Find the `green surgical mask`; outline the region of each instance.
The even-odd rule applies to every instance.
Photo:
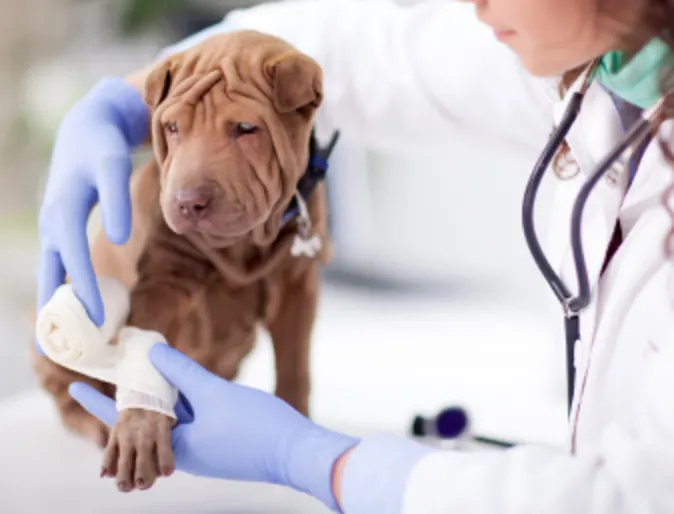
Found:
[[[630,59],[625,53],[616,51],[605,54],[601,59],[594,76],[606,88],[625,101],[644,109],[651,107],[661,98],[662,94],[660,79],[660,72],[665,60],[669,56],[671,51],[668,45],[659,39],[654,39]]]

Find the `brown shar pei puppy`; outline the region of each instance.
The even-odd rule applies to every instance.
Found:
[[[118,277],[132,291],[130,325],[163,333],[169,343],[224,379],[235,379],[241,360],[253,349],[258,325],[264,325],[273,340],[276,363],[276,394],[308,416],[310,339],[317,305],[320,266],[329,260],[325,194],[320,184],[304,203],[295,197],[299,181],[306,172],[314,114],[322,99],[322,73],[317,63],[279,39],[253,31],[240,31],[211,37],[194,48],[166,59],[155,67],[146,81],[144,97],[152,113],[152,143],[155,160],[135,170],[132,182],[133,229],[131,239],[122,247],[109,243],[100,229],[92,238],[92,258],[97,275]],[[173,456],[170,445],[170,419],[157,413],[131,409],[122,412],[111,432],[81,408],[68,394],[68,384],[81,379],[114,398],[115,388],[64,369],[34,352],[33,363],[42,385],[54,398],[66,426],[104,446],[103,474],[115,476],[120,491],[151,488],[157,477],[173,473]],[[299,230],[309,218],[313,234],[321,237],[322,244],[314,256],[292,251]],[[281,223],[290,204],[308,207],[308,213]]]

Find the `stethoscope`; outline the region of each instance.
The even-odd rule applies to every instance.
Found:
[[[636,149],[651,136],[652,128],[663,114],[666,101],[665,96],[652,107],[642,112],[640,120],[634,124],[621,141],[596,167],[579,191],[573,206],[570,228],[570,237],[577,284],[577,295],[573,294],[565,282],[555,271],[546,257],[534,229],[534,205],[539,188],[546,173],[579,115],[585,95],[592,82],[592,76],[596,62],[585,70],[582,86],[572,94],[561,120],[549,139],[535,164],[525,189],[522,205],[522,222],[525,238],[535,263],[560,303],[563,312],[566,349],[567,404],[569,414],[572,408],[575,386],[575,348],[580,336],[579,317],[591,302],[591,289],[581,236],[581,221],[584,209],[590,195],[601,179],[618,163],[629,163]],[[469,427],[469,419],[464,409],[456,406],[445,409],[432,418],[416,417],[411,428],[412,435],[420,437],[434,437],[440,439],[465,439],[490,446],[506,448],[516,445],[513,443],[466,433]]]
[[[593,190],[603,177],[618,163],[625,166],[629,163],[637,148],[650,137],[657,118],[663,114],[664,97],[652,107],[642,112],[641,119],[633,125],[621,141],[596,167],[579,191],[573,206],[570,229],[570,239],[577,283],[577,293],[575,297],[563,280],[552,268],[542,249],[534,229],[534,206],[537,193],[544,176],[579,114],[585,94],[591,83],[592,65],[585,73],[585,77],[582,87],[572,95],[560,123],[549,139],[533,169],[525,190],[522,206],[522,222],[525,238],[535,263],[560,303],[563,311],[566,348],[567,405],[570,413],[572,406],[575,387],[575,347],[580,337],[579,317],[591,302],[591,289],[581,236],[581,222],[584,209]]]

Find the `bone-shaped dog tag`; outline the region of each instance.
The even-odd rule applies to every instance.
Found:
[[[306,239],[299,234],[295,235],[295,236],[291,250],[291,256],[297,257],[304,255],[310,258],[314,258],[321,249],[322,245],[320,237],[316,235]]]

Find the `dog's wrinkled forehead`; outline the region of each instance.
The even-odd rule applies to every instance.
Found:
[[[169,57],[155,67],[146,80],[144,96],[146,104],[155,109],[168,99],[179,99],[188,103],[197,103],[216,83],[224,82],[226,91],[248,95],[269,101],[280,115],[295,112],[310,117],[322,101],[322,76],[320,67],[311,59],[298,51],[281,39],[254,31],[236,31],[210,37],[191,49]]]
[[[152,113],[152,140],[158,163],[162,167],[169,153],[164,114],[178,109],[190,118],[196,111],[192,108],[202,105],[213,115],[221,114],[232,107],[245,108],[250,115],[250,108],[265,122],[265,129],[283,172],[292,175],[297,174],[307,158],[308,142],[314,115],[323,98],[322,70],[317,62],[277,37],[250,30],[242,30],[212,36],[188,50],[170,56],[155,66],[145,82],[144,98]],[[206,132],[202,141],[217,141]],[[245,122],[250,120],[236,119],[227,122]],[[215,105],[219,106],[217,112],[210,109]]]

